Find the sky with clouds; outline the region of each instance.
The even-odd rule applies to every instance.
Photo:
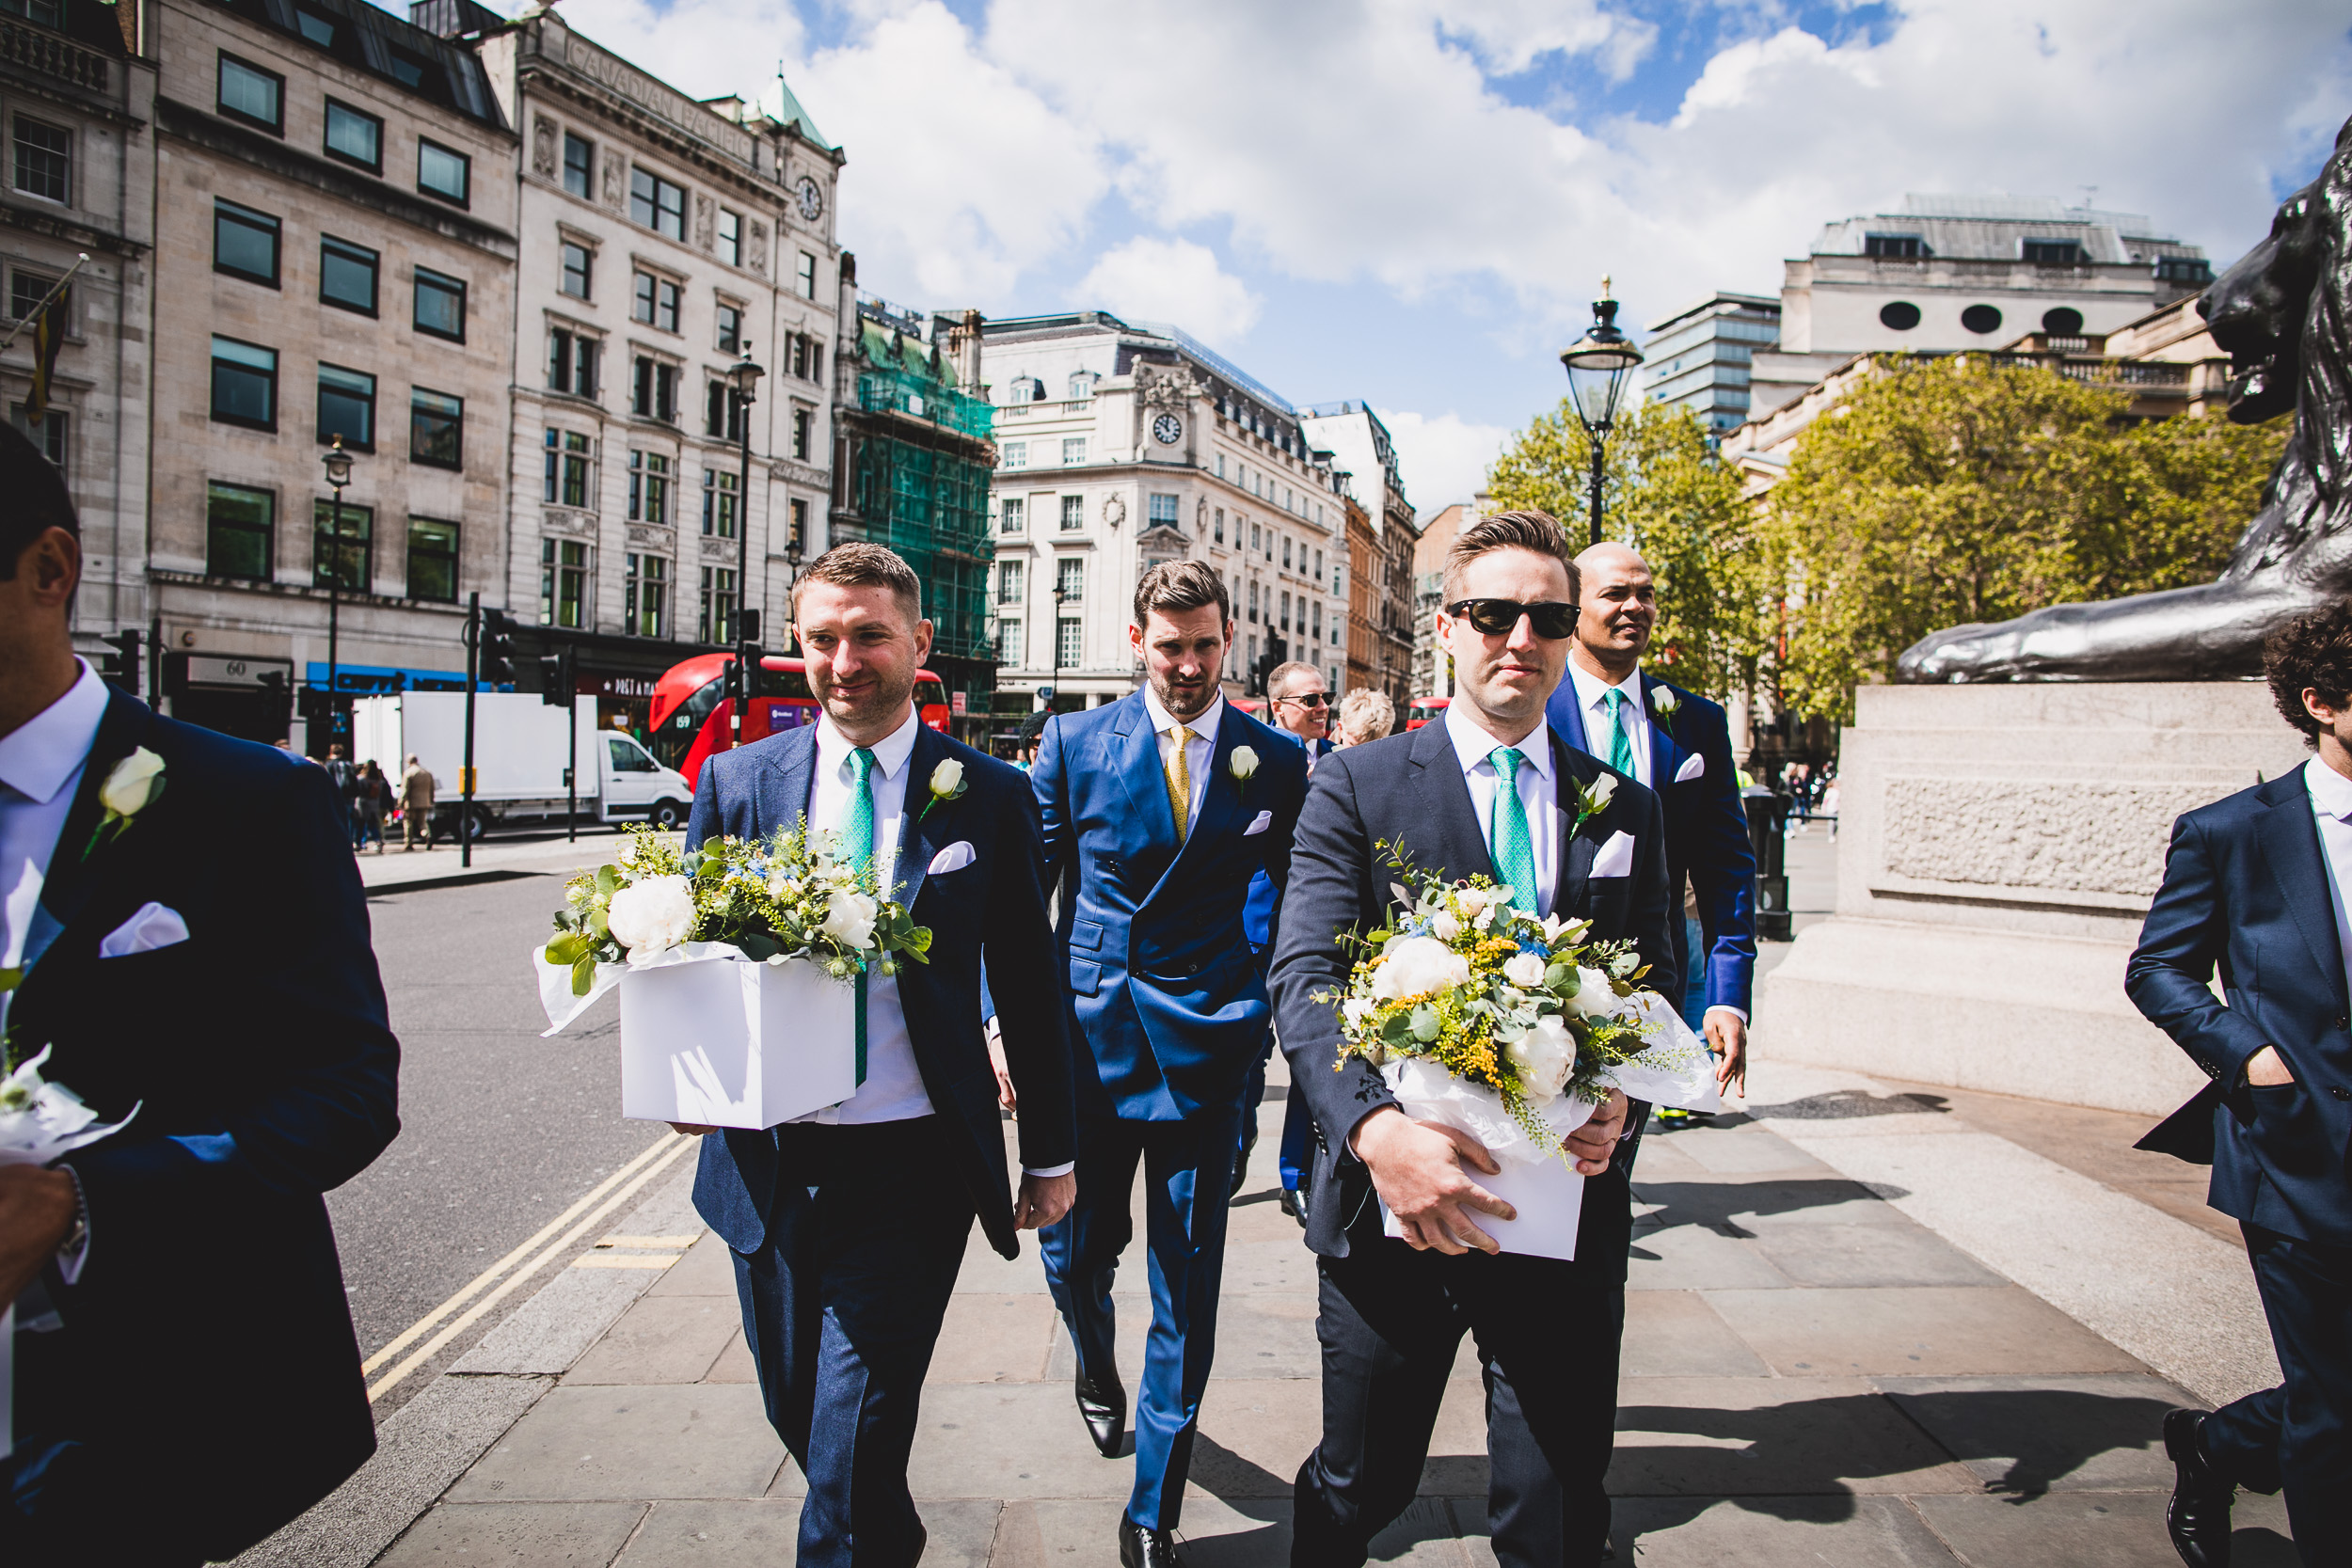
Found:
[[[1907,192],[2015,192],[2147,214],[2225,265],[2262,236],[2277,198],[2314,176],[2352,107],[2352,29],[2341,0],[562,0],[568,24],[698,97],[761,93],[779,67],[824,134],[846,149],[838,227],[867,290],[924,309],[977,307],[992,317],[1092,308],[1181,325],[1299,405],[1357,397],[1377,408],[1397,436],[1409,495],[1425,515],[1470,494],[1502,440],[1562,395],[1557,352],[1580,332],[1604,272],[1637,327],[1720,288],[1771,293],[1823,222],[1893,206]]]

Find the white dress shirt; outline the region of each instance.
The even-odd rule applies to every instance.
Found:
[[[1645,787],[1656,788],[1651,724],[1638,668],[1626,680],[1613,686],[1585,670],[1572,653],[1567,663],[1585,733],[1587,752],[1605,763],[1611,762],[1613,743],[1607,693],[1616,689],[1625,695],[1621,722],[1631,742],[1634,778]]]
[[[1194,738],[1186,744],[1185,759],[1189,795],[1186,816],[1186,834],[1199,819],[1208,782],[1209,768],[1224,705],[1221,690],[1203,712],[1190,720],[1179,721],[1169,714],[1149,683],[1143,688],[1146,707],[1158,740],[1158,750],[1164,777],[1168,771],[1174,743],[1170,731],[1181,722],[1191,731]]]
[[[1525,809],[1531,837],[1539,916],[1549,913],[1562,860],[1557,784],[1549,726],[1541,724],[1514,747],[1526,760],[1517,768],[1517,791]],[[1470,703],[1458,699],[1445,710],[1444,723],[1464,772],[1480,829],[1492,851],[1493,815],[1501,777],[1489,755],[1503,744],[1481,726]]]
[[[2316,755],[2306,763],[2304,773],[2327,871],[2336,936],[2347,974],[2352,974],[2352,918],[2346,909],[2352,901],[2352,781],[2336,771]]]
[[[108,701],[103,681],[79,659],[80,674],[68,692],[0,740],[0,968],[19,968],[26,958],[41,890]],[[5,1020],[8,993],[0,991],[0,1020]]]

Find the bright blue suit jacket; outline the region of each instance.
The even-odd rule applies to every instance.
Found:
[[[1751,1012],[1756,958],[1756,862],[1740,794],[1725,710],[1720,705],[1645,673],[1642,676],[1653,746],[1651,775],[1663,808],[1670,895],[1678,906],[1686,880],[1697,901],[1705,954],[1687,955],[1686,968],[1704,959],[1706,1006],[1729,1006]],[[1572,745],[1607,762],[1606,752],[1589,743],[1572,676],[1563,679],[1547,707],[1549,724]],[[1661,689],[1673,690],[1681,705],[1670,721],[1657,713],[1652,694]],[[1695,780],[1674,782],[1693,753],[1704,758],[1704,770]]]
[[[1086,1112],[1156,1122],[1183,1119],[1200,1105],[1232,1106],[1266,1034],[1271,1004],[1243,921],[1251,876],[1263,870],[1278,893],[1286,885],[1292,839],[1307,784],[1306,752],[1295,742],[1225,703],[1198,820],[1179,842],[1154,732],[1140,690],[1116,703],[1051,719],[1030,777],[1042,816],[1048,882],[1063,888],[1058,931],[1074,1017],[1089,1050],[1077,1053],[1078,1099]],[[1258,753],[1258,769],[1245,784],[1231,775],[1232,753],[1244,744]],[[1263,812],[1268,824],[1255,834],[1247,832]]]
[[[1018,1256],[996,1084],[981,1028],[982,963],[1005,1005],[1000,1021],[1008,1066],[1021,1098],[1020,1153],[1025,1168],[1049,1169],[1075,1159],[1071,1044],[1048,916],[1038,819],[1026,779],[1019,770],[921,726],[908,766],[906,817],[893,875],[893,895],[933,937],[929,962],[901,965],[897,982],[921,1078],[989,1241],[1003,1257]],[[762,839],[803,822],[814,791],[817,729],[813,724],[708,758],[698,782],[686,838],[690,848],[713,833]],[[732,1248],[748,1255],[764,1244],[779,1166],[775,1131],[731,1130],[704,1138],[694,1192],[696,1209]],[[952,758],[962,763],[966,792],[926,809],[927,783],[940,763]],[[957,871],[931,877],[928,867],[940,850],[960,841],[971,843],[975,858]]]
[[[1245,928],[1248,939],[1263,957],[1272,945],[1278,911],[1278,901],[1271,879],[1261,871],[1252,877],[1245,905]],[[1275,732],[1300,745],[1310,755],[1318,760],[1337,749],[1327,737],[1307,745],[1290,731],[1279,729]]]
[[[2209,1204],[2222,1212],[2291,1237],[2352,1246],[2352,1175],[2347,1175],[2347,1150],[2352,1148],[2352,1011],[2323,854],[2300,768],[2185,815],[2174,824],[2165,875],[2126,972],[2126,991],[2144,1015],[2169,1035],[2213,1082],[2141,1146],[2213,1162]],[[2275,1048],[2294,1074],[2293,1085],[2257,1087],[2245,1084],[2247,1062],[2265,1045]],[[2217,1000],[2208,985],[2217,966],[2227,1000]]]

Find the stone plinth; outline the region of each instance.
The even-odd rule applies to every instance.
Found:
[[[1838,892],[1835,917],[1807,928],[1764,983],[1757,1050],[1780,1059],[2131,1112],[2169,1113],[2204,1082],[2174,1045],[2138,1015],[2122,991],[2123,968],[2161,875],[2172,820],[2182,813],[2299,766],[2308,754],[2258,682],[1864,688],[1841,747]]]

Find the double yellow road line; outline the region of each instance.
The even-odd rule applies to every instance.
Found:
[[[525,1281],[564,1253],[652,1180],[666,1171],[700,1140],[666,1132],[645,1149],[611,1175],[532,1236],[363,1362],[363,1376],[371,1377],[397,1356],[401,1359],[367,1388],[371,1403],[425,1362]]]

